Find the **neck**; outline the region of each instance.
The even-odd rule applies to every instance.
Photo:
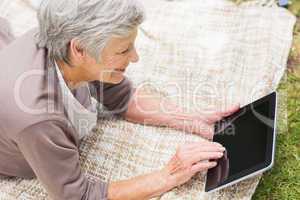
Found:
[[[81,74],[79,68],[80,67],[75,67],[71,66],[68,64],[62,61],[56,61],[57,64],[62,74],[64,79],[68,86],[72,87],[72,88],[79,84],[83,82],[87,82],[88,80],[88,78],[83,76],[82,72]]]

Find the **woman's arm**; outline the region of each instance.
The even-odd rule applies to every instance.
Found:
[[[128,180],[119,181],[110,183],[108,190],[108,199],[111,200],[140,200],[149,199],[160,195],[164,193],[168,190],[167,184],[166,182],[167,180],[162,171],[157,171],[144,175],[138,176]]]
[[[127,111],[124,116],[128,121],[145,124],[145,125],[149,125],[166,126],[171,125],[172,121],[177,118],[180,113],[183,113],[183,109],[172,102],[168,101],[168,102],[159,95],[156,95],[143,90],[143,88],[137,88],[132,96],[129,101]]]
[[[175,129],[191,133],[194,133],[203,136],[207,138],[211,138],[213,134],[213,124],[224,117],[229,115],[235,112],[239,109],[239,105],[233,107],[224,112],[215,112],[207,114],[201,113],[185,113],[183,109],[171,101],[167,99],[165,99],[158,95],[154,95],[144,91],[142,87],[138,89],[136,89],[128,104],[128,109],[124,116],[126,120],[137,123],[140,123],[146,125],[167,126]]]
[[[175,155],[171,159],[165,167],[161,170],[145,175],[139,176],[128,180],[113,182],[109,185],[108,194],[108,199],[115,200],[143,200],[153,198],[159,196],[175,187],[185,183],[198,172],[204,171],[215,166],[217,162],[210,162],[207,160],[217,159],[221,158],[225,149],[219,144],[206,141],[200,141],[202,142],[197,142],[185,144],[179,147]]]
[[[56,120],[56,121],[50,120],[52,121],[44,121],[33,125],[20,132],[16,140],[17,145],[20,151],[49,195],[54,200],[73,200],[77,199],[86,200],[103,200],[107,199],[108,183],[99,180],[93,181],[88,179],[81,169],[79,159],[79,152],[75,140],[76,134],[72,128],[68,124],[67,120],[64,122]]]
[[[73,134],[67,125],[57,121],[49,121],[39,123],[25,129],[19,136],[16,141],[17,145],[39,180],[45,188],[52,199],[58,200],[62,199],[103,200],[107,199],[118,200],[135,200],[147,199],[158,196],[187,181],[196,173],[205,170],[214,166],[214,162],[208,162],[207,160],[220,158],[223,154],[224,148],[218,144],[205,141],[187,144],[179,147],[176,153],[164,168],[145,175],[138,176],[131,179],[107,183],[100,181],[90,181],[81,170],[79,160],[79,154],[78,149],[74,142]]]

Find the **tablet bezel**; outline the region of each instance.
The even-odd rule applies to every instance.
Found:
[[[270,150],[272,154],[270,158],[272,159],[270,161],[270,159],[266,160],[266,162],[259,164],[249,169],[242,171],[237,174],[235,174],[232,181],[223,185],[215,187],[215,188],[208,190],[206,185],[207,181],[207,177],[206,175],[205,184],[205,192],[209,193],[217,191],[229,186],[233,185],[239,182],[257,175],[261,174],[266,171],[270,169],[274,164],[275,151],[276,135],[277,115],[277,92],[275,91],[256,101],[247,105],[240,109],[248,108],[247,109],[247,110],[254,106],[258,104],[260,104],[274,97],[271,96],[275,95],[275,99],[274,100],[275,102],[271,101],[271,104],[272,102],[276,105],[274,110],[270,109],[269,111],[269,115],[274,113],[274,127],[272,130],[268,129],[268,131],[272,131],[273,129],[273,133],[269,134],[268,133],[268,137],[273,137],[273,139],[267,139],[267,141],[271,141],[273,142],[272,147],[272,149],[268,148],[266,152],[266,154],[270,154]],[[238,175],[240,178],[235,179]],[[269,164],[265,165],[267,161]],[[274,106],[272,104],[270,106]]]

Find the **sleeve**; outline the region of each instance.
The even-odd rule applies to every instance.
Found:
[[[91,82],[90,85],[90,89],[93,97],[94,96],[104,107],[104,108],[108,110],[106,114],[103,114],[107,116],[114,115],[121,117],[123,117],[126,112],[127,111],[129,102],[135,90],[133,89],[131,81],[127,78],[125,78],[118,84],[105,83],[97,81]]]
[[[108,184],[100,181],[92,181],[85,176],[81,170],[79,160],[79,154],[78,149],[70,132],[70,131],[74,131],[66,125],[64,126],[62,122],[51,121],[47,121],[27,127],[18,137],[17,142],[18,147],[33,170],[38,179],[46,189],[50,197],[55,200],[67,199],[68,200],[106,200],[107,196]]]

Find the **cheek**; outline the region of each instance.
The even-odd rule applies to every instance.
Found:
[[[128,63],[128,58],[125,56],[114,56],[116,57],[112,57],[108,59],[104,62],[105,67],[110,69],[121,68],[127,67],[127,66],[129,62]]]
[[[98,63],[95,61],[91,60],[91,61],[85,63],[84,68],[86,73],[93,74],[99,73],[99,70],[102,68],[100,68]]]

